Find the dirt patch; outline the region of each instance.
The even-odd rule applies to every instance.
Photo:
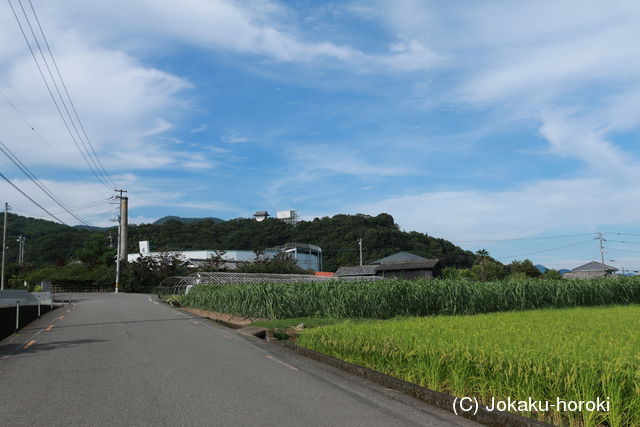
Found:
[[[210,311],[192,308],[181,308],[181,310],[187,311],[191,313],[199,316],[216,320],[220,320],[231,323],[244,326],[249,325],[253,322],[260,319],[245,318],[238,316],[231,315],[227,313],[214,312]]]

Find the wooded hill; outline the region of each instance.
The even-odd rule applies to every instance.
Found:
[[[196,222],[183,223],[177,220],[169,220],[160,225],[150,224],[130,225],[129,230],[129,252],[138,252],[138,241],[149,240],[153,251],[211,249],[230,250],[234,249],[259,250],[289,242],[309,243],[320,246],[323,251],[323,270],[334,271],[341,266],[359,264],[358,239],[363,238],[363,256],[366,263],[399,251],[409,251],[418,255],[441,260],[440,266],[470,267],[474,263],[475,255],[456,246],[446,240],[432,237],[422,233],[401,231],[392,216],[384,213],[374,217],[366,215],[339,215],[300,222],[296,227],[276,219],[267,219],[261,222],[250,219],[235,219],[224,222],[207,219]],[[12,263],[17,257],[17,237],[20,233],[27,237],[26,260],[36,266],[67,261],[78,258],[89,244],[94,246],[100,242],[107,248],[109,230],[115,237],[116,229],[93,231],[69,227],[44,220],[40,220],[9,214],[8,240],[9,246],[7,260]]]

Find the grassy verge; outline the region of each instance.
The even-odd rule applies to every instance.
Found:
[[[484,313],[517,310],[640,303],[640,280],[636,278],[602,278],[589,280],[548,280],[532,279],[489,282],[476,282],[465,280],[418,280],[414,281],[386,280],[371,282],[355,282],[329,281],[313,283],[294,283],[239,285],[202,285],[194,287],[187,295],[179,296],[181,305],[212,311],[222,312],[250,318],[276,319],[306,317],[344,318],[390,318],[400,316],[416,316]]]
[[[558,412],[550,408],[549,412],[524,414],[557,424],[630,426],[640,424],[640,305],[600,308],[582,308],[485,314],[470,316],[445,316],[341,323],[302,331],[297,344],[437,390],[460,396],[476,396],[489,403],[491,398],[524,400],[529,398],[556,403],[556,398],[568,400],[583,400],[610,399],[610,412]]]
[[[274,329],[286,329],[293,328],[299,325],[303,324],[305,328],[312,328],[321,326],[325,326],[337,323],[342,320],[330,318],[319,318],[302,317],[298,318],[292,318],[268,320],[259,320],[252,323],[253,326],[256,326]]]

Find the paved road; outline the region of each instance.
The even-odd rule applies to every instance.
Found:
[[[0,341],[0,425],[213,425],[236,426],[260,425],[289,426],[475,425],[467,420],[336,370],[256,339],[243,336],[216,324],[162,304],[145,295],[125,294],[78,294],[72,297],[76,304],[52,311],[14,337]]]

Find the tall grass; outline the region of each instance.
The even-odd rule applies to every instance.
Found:
[[[640,305],[631,305],[626,307],[585,308],[485,314],[470,316],[446,316],[354,322],[348,321],[328,326],[304,330],[298,338],[298,344],[347,361],[361,365],[437,390],[460,396],[475,396],[489,403],[490,398],[527,400],[530,396],[535,400],[583,400],[610,399],[610,413],[587,412],[569,413],[557,411],[530,415],[555,424],[587,425],[640,426]]]
[[[534,279],[487,282],[477,282],[462,280],[424,280],[412,281],[388,280],[371,282],[331,281],[312,283],[298,283],[235,285],[203,285],[194,287],[189,294],[179,298],[183,305],[248,317],[270,319],[296,317],[371,318],[384,319],[399,316],[411,316],[473,314],[517,310],[640,303],[640,280],[633,278],[601,278],[588,280],[546,280]]]

